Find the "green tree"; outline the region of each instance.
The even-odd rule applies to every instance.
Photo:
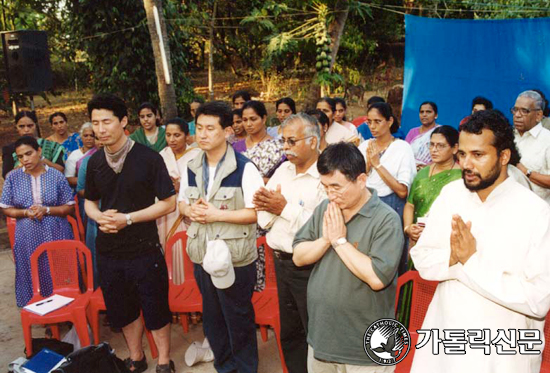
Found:
[[[94,91],[110,91],[123,97],[134,110],[141,102],[148,101],[159,103],[154,57],[149,33],[147,28],[145,10],[141,1],[123,0],[112,2],[105,0],[72,0],[67,5],[71,34],[76,40],[75,47],[83,52],[86,63],[91,73],[90,84]],[[190,37],[182,27],[167,22],[167,33],[169,37],[170,58],[173,69],[173,77],[178,106],[181,113],[193,95],[191,84],[186,76],[187,64],[186,51]],[[175,1],[166,1],[163,7],[165,19],[183,18],[184,6]]]

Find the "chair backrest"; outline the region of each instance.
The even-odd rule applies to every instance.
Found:
[[[257,247],[263,245],[265,253],[265,270],[266,282],[265,289],[277,289],[276,276],[274,265],[273,251],[268,245],[266,241],[266,236],[262,236],[257,239]]]
[[[80,235],[79,237],[80,241],[85,242],[85,229],[82,221],[82,217],[80,209],[79,201],[79,197],[76,193],[74,198],[75,202],[75,215],[78,228]]]
[[[427,310],[435,292],[438,282],[425,280],[421,278],[418,271],[410,270],[399,277],[396,296],[396,305],[401,288],[411,280],[413,285],[412,292],[412,299],[410,313],[409,330],[414,331],[421,329]]]
[[[47,259],[53,285],[54,292],[62,290],[65,291],[80,292],[79,276],[86,276],[82,280],[85,282],[87,291],[93,292],[93,267],[91,254],[88,248],[81,242],[77,240],[62,240],[48,242],[41,244],[31,256],[31,270],[34,296],[40,294],[39,268],[38,264],[40,259],[44,266],[43,260]],[[86,273],[80,272],[80,263],[85,257],[86,265]],[[40,258],[43,253],[44,257]]]
[[[353,123],[355,127],[359,127],[362,123],[366,122],[367,118],[367,116],[361,116],[352,120],[352,124]]]
[[[69,215],[67,215],[67,219],[70,224],[72,228],[73,234],[73,238],[74,240],[78,240],[82,242],[79,229],[78,224],[75,218]]]
[[[542,354],[542,363],[540,373],[550,373],[550,312],[549,312],[546,317],[545,328],[544,327],[545,346],[544,350]]]
[[[195,280],[194,275],[194,271],[193,264],[189,257],[187,253],[186,247],[187,241],[187,231],[181,231],[174,234],[168,241],[165,246],[165,258],[168,270],[169,280],[173,283],[173,252],[174,246],[178,241],[181,242],[182,252],[183,257],[184,261],[184,281]]]
[[[10,244],[13,250],[14,247],[15,237],[15,232],[16,220],[15,218],[7,217],[6,218],[6,222]]]

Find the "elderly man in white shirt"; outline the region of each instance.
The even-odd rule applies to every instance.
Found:
[[[416,350],[411,373],[457,373],[516,372],[534,373],[540,371],[542,345],[545,317],[550,307],[550,207],[533,193],[520,185],[507,174],[507,165],[514,150],[514,137],[512,128],[499,112],[490,110],[475,113],[462,129],[460,136],[458,158],[463,171],[463,179],[446,185],[433,205],[424,231],[418,243],[411,251],[414,264],[424,279],[440,281],[425,318],[419,342],[430,336],[428,344]],[[502,351],[513,351],[506,355]]]
[[[278,290],[281,327],[281,343],[286,365],[290,373],[300,372],[307,373],[307,326],[308,322],[306,298],[308,281],[312,266],[298,267],[292,261],[293,250],[292,245],[295,234],[309,218],[317,205],[327,197],[320,183],[320,176],[316,167],[319,154],[320,130],[316,119],[303,113],[290,116],[282,125],[282,138],[284,150],[288,160],[279,167],[269,181],[266,187],[257,191],[254,197],[255,208],[258,212],[258,223],[262,228],[271,229],[267,234],[267,243],[273,250]]]
[[[526,176],[529,180],[533,191],[540,197],[550,204],[550,131],[542,126],[541,122],[543,118],[544,105],[544,101],[539,93],[535,91],[524,91],[517,98],[514,107],[511,108],[515,130],[515,141],[521,155],[521,161],[517,166]]]

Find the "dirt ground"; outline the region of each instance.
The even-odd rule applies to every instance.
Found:
[[[24,356],[24,344],[19,312],[15,302],[14,285],[15,268],[9,251],[1,251],[0,257],[0,372],[6,372],[8,364],[17,358]],[[205,340],[201,323],[195,325],[191,324],[189,333],[184,334],[180,324],[172,324],[171,331],[171,358],[175,361],[177,373],[209,373],[215,371],[212,363],[201,363],[189,368],[184,361],[185,352],[192,342]],[[269,329],[267,342],[263,342],[258,331],[259,373],[282,373],[277,345],[273,332]],[[115,350],[117,356],[124,359],[129,355],[122,334],[112,332],[108,327],[100,326],[100,341],[107,341]],[[151,357],[147,340],[144,336],[142,341],[149,367],[146,373],[155,372],[156,363]],[[32,328],[33,338],[43,338],[45,333],[44,327],[37,326]],[[61,326],[61,337],[69,328]],[[103,325],[103,316],[100,316],[100,325]]]

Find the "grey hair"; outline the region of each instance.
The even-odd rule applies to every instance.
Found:
[[[544,111],[545,107],[545,103],[542,97],[538,92],[532,90],[528,90],[519,94],[517,98],[523,97],[527,97],[533,100],[534,100],[535,105],[536,109],[539,109]]]
[[[81,127],[79,132],[82,137],[82,135],[85,129],[92,128],[92,123],[90,122],[85,122]]]
[[[304,128],[304,136],[308,138],[306,143],[311,144],[313,136],[317,139],[316,146],[318,152],[319,149],[321,138],[319,126],[318,121],[313,117],[305,113],[301,112],[299,113],[290,115],[281,125],[281,130],[287,126],[299,120],[303,124]]]

